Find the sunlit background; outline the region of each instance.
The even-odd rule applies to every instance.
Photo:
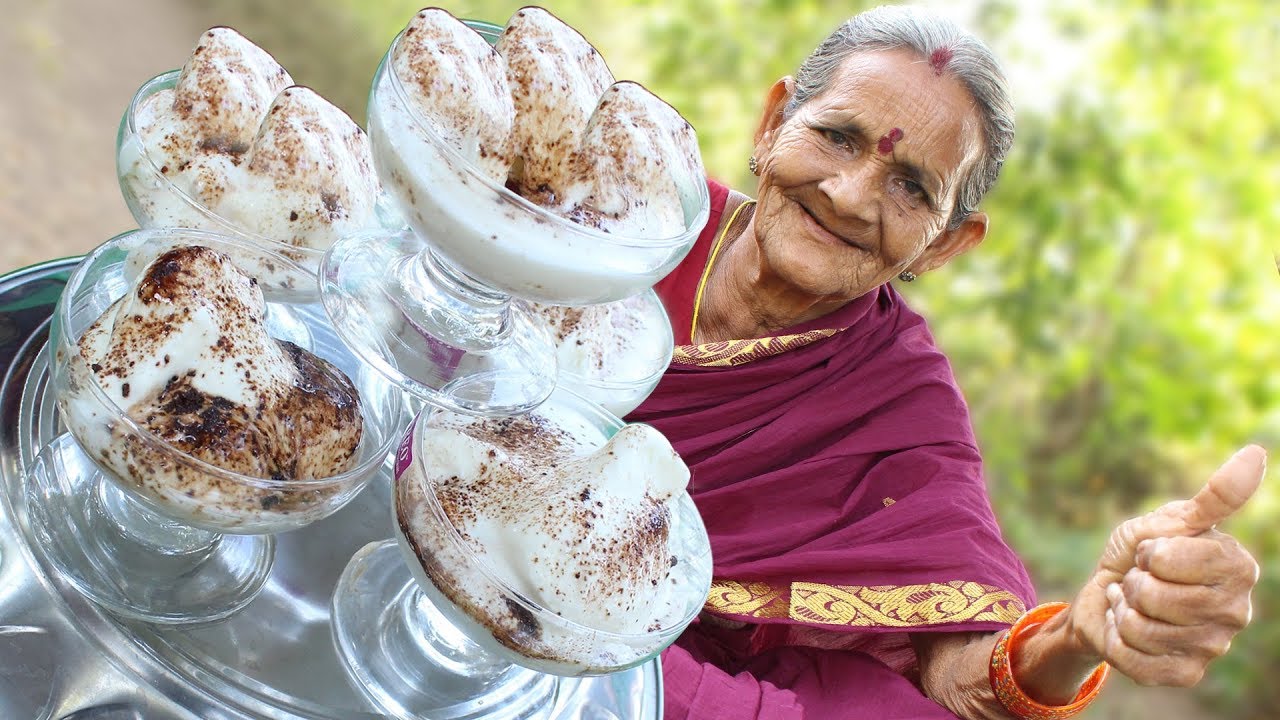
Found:
[[[1280,285],[1273,253],[1280,232],[1280,12],[1275,3],[1095,2],[936,3],[986,39],[1008,66],[1019,110],[1018,140],[999,187],[985,205],[993,220],[991,235],[977,251],[908,288],[956,364],[984,444],[992,493],[1008,537],[1027,560],[1045,598],[1065,600],[1090,572],[1110,528],[1123,518],[1192,492],[1236,447],[1253,440],[1280,452],[1280,375],[1267,372],[1280,364]],[[387,43],[420,5],[414,2],[204,0],[88,2],[0,0],[0,272],[56,257],[82,253],[132,224],[115,182],[113,148],[119,117],[135,88],[152,75],[180,65],[201,31],[212,25],[232,25],[274,54],[300,83],[310,85],[363,123],[367,84]],[[617,76],[643,82],[682,111],[696,126],[709,172],[750,192],[746,163],[761,97],[774,79],[791,71],[828,31],[863,4],[820,0],[592,0],[548,5],[601,49]],[[1280,532],[1280,479],[1273,472],[1257,499],[1226,527],[1253,549],[1264,567],[1253,624],[1195,691],[1144,689],[1116,680],[1092,718],[1280,718]],[[518,2],[442,3],[458,16],[503,22]]]

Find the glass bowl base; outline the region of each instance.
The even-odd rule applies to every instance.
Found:
[[[195,528],[158,516],[125,494],[85,455],[70,434],[59,435],[40,452],[26,474],[26,492],[32,532],[40,538],[50,559],[69,583],[87,597],[118,616],[164,625],[204,623],[225,619],[248,605],[260,592],[272,569],[275,542],[271,536],[225,535]]]
[[[467,720],[482,718],[500,720],[531,720],[554,717],[559,699],[570,694],[578,681],[540,673],[504,662],[477,645],[444,618],[419,589],[394,540],[368,544],[353,556],[335,589],[331,610],[334,641],[352,684],[379,710],[400,719]]]
[[[431,252],[427,244],[409,231],[360,233],[341,239],[326,254],[320,272],[322,302],[340,337],[353,351],[403,390],[437,406],[473,415],[492,416],[519,415],[537,406],[549,396],[556,383],[555,351],[548,333],[538,326],[524,303],[483,287],[455,272]]]

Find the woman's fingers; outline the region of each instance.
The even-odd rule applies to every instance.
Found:
[[[1120,586],[1125,601],[1129,607],[1146,617],[1176,626],[1197,626],[1212,622],[1228,623],[1235,615],[1219,608],[1225,599],[1220,592],[1209,586],[1169,584],[1142,571],[1136,569],[1127,573]]]
[[[1195,656],[1145,652],[1130,645],[1126,642],[1122,628],[1134,620],[1117,615],[1114,609],[1107,609],[1104,628],[1104,659],[1116,670],[1142,685],[1155,685],[1189,687],[1197,683],[1203,676],[1207,660]]]
[[[1127,647],[1145,655],[1156,656],[1188,656],[1201,658],[1204,663],[1225,653],[1238,629],[1234,624],[1213,622],[1192,624],[1177,624],[1149,615],[1131,602],[1120,586],[1112,586],[1108,591],[1109,608],[1112,622],[1118,631],[1118,639]],[[1192,587],[1187,590],[1204,590]]]
[[[1122,587],[1127,602],[1148,617],[1179,625],[1216,624],[1238,631],[1247,625],[1251,617],[1250,593],[1258,578],[1258,563],[1240,544],[1229,536],[1211,531],[1199,537],[1168,538],[1146,543],[1139,553],[1137,566],[1124,575]]]
[[[1247,625],[1251,616],[1249,590],[1224,589],[1206,585],[1185,585],[1165,582],[1144,571],[1135,569],[1127,573],[1120,586],[1127,604],[1145,617],[1178,626],[1221,626],[1237,633]]]
[[[1251,586],[1257,581],[1258,563],[1233,537],[1217,531],[1208,531],[1198,536],[1161,538],[1145,541],[1139,545],[1135,560],[1135,566],[1165,581],[1186,584]]]
[[[1227,652],[1235,635],[1248,624],[1251,613],[1249,594],[1257,576],[1255,561],[1230,537],[1211,531],[1198,538],[1168,538],[1145,548],[1139,566],[1126,572],[1121,583],[1110,584],[1106,589],[1107,606],[1103,634],[1104,657],[1114,668],[1141,684],[1187,686],[1197,683],[1209,662]]]

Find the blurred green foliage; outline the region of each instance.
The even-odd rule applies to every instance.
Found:
[[[993,218],[993,233],[978,252],[946,269],[947,279],[928,277],[916,289],[973,403],[999,515],[1042,586],[1069,589],[1086,573],[1107,530],[1119,519],[1194,492],[1234,448],[1252,440],[1280,449],[1280,377],[1269,373],[1280,356],[1274,312],[1280,311],[1280,289],[1271,248],[1280,231],[1280,103],[1276,65],[1280,58],[1280,28],[1273,6],[1105,3],[1054,17],[1065,38],[1091,36],[1090,54],[1079,75],[1045,111],[1020,115],[1018,143],[999,187],[985,206]],[[1254,624],[1200,687],[1234,717],[1280,715],[1280,690],[1270,678],[1280,667],[1280,563],[1274,519],[1280,492],[1271,483],[1229,527],[1263,563]]]
[[[949,353],[974,411],[997,511],[1012,543],[1026,559],[1046,596],[1065,598],[1088,575],[1111,528],[1122,519],[1192,493],[1235,448],[1251,440],[1280,451],[1280,376],[1268,373],[1279,361],[1280,291],[1273,250],[1280,228],[1280,15],[1269,1],[1208,4],[1172,0],[1023,6],[1010,0],[986,0],[962,21],[990,43],[1017,80],[1018,139],[997,189],[984,205],[993,222],[984,246],[906,289]],[[746,167],[763,93],[840,22],[869,3],[821,0],[619,0],[615,2],[556,2],[549,7],[600,47],[618,77],[641,81],[681,110],[697,127],[707,167],[714,176],[750,192]],[[300,82],[309,83],[363,121],[364,94],[378,58],[420,2],[343,0],[310,8],[310,22],[298,23],[295,4],[216,0],[211,4],[280,58]],[[1251,505],[1228,525],[1264,565],[1253,623],[1197,690],[1226,718],[1280,717],[1280,602],[1280,537],[1274,523],[1280,500],[1274,474]],[[457,16],[503,22],[521,3],[488,0],[445,4]]]

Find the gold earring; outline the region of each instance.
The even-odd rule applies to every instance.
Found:
[[[759,163],[756,157],[753,154],[749,159],[748,166],[750,172],[754,175],[759,175]]]

